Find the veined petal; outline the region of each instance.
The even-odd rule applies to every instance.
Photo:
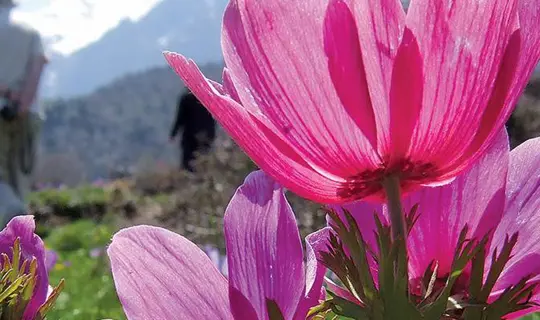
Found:
[[[56,263],[58,258],[58,256],[56,252],[52,250],[45,250],[45,264],[47,272],[49,272],[52,270]]]
[[[34,233],[35,229],[35,224],[34,217],[29,215],[14,217],[0,233],[0,252],[12,257],[12,249],[15,241],[18,237],[20,240],[21,258],[31,261],[35,257],[37,264],[37,279],[33,295],[24,312],[23,320],[32,320],[43,303],[46,301],[48,288],[48,275],[45,262],[45,251],[44,244],[40,237]]]
[[[540,2],[537,0],[518,0],[519,29],[514,32],[506,50],[493,92],[491,98],[482,118],[482,123],[474,140],[465,156],[466,157],[475,152],[481,152],[490,142],[493,138],[496,128],[502,127],[509,117],[515,106],[540,59],[540,34],[538,31],[538,21],[540,21]]]
[[[315,251],[320,241],[324,241],[327,239],[321,239],[321,233],[316,232],[306,236],[306,261],[305,265],[306,281],[306,286],[303,298],[302,298],[296,311],[294,319],[301,320],[305,320],[309,309],[319,304],[319,300],[321,296],[321,292],[325,274],[327,269],[318,261],[316,252]]]
[[[377,129],[366,76],[355,17],[347,4],[344,0],[330,0],[328,6],[324,23],[324,47],[328,60],[328,66],[331,78],[344,108],[350,114],[364,134],[371,148],[377,148]]]
[[[165,56],[171,66],[193,92],[221,124],[224,128],[254,161],[262,169],[268,174],[280,182],[285,187],[302,196],[318,202],[329,203],[343,201],[337,194],[342,186],[343,181],[317,172],[311,168],[271,126],[262,116],[258,117],[253,114],[253,109],[249,112],[230,97],[219,92],[216,84],[211,84],[200,72],[194,63],[177,54],[166,52]],[[234,96],[229,80],[227,80],[227,92]]]
[[[500,249],[506,236],[511,236],[518,232],[518,241],[512,253],[513,257],[506,266],[494,290],[503,290],[516,283],[526,276],[540,274],[540,238],[539,234],[540,226],[540,138],[535,138],[524,143],[512,151],[510,155],[510,166],[507,187],[507,198],[505,214],[494,235],[492,246],[492,251],[496,248]],[[536,281],[540,281],[540,276],[536,276]],[[536,296],[535,300],[540,300],[540,296]]]
[[[412,206],[418,204],[419,218],[412,230],[408,239],[410,272],[412,278],[421,277],[433,259],[438,265],[440,275],[442,276],[450,272],[452,260],[459,236],[466,224],[469,228],[469,236],[473,238],[481,238],[496,227],[502,217],[505,198],[505,189],[509,158],[509,144],[507,135],[505,131],[501,131],[498,138],[491,147],[476,164],[467,171],[458,176],[451,184],[441,187],[431,188],[427,187],[410,195],[404,202],[405,213],[409,211]]]
[[[224,226],[228,259],[231,306],[232,311],[236,318],[245,318],[246,303],[252,307],[256,314],[258,319],[268,319],[267,302],[272,301],[276,303],[285,319],[292,319],[304,292],[306,283],[303,259],[303,250],[294,214],[283,193],[283,189],[261,171],[257,171],[249,175],[244,183],[236,192],[226,210],[224,221]]]
[[[390,108],[389,103],[391,82],[394,64],[405,26],[405,13],[400,0],[347,0],[355,15],[363,61],[372,104],[374,110],[377,129],[379,154],[387,154],[390,143]]]
[[[317,170],[341,177],[349,177],[367,169],[374,168],[380,158],[365,136],[372,134],[373,125],[369,123],[368,128],[360,128],[357,124],[356,118],[343,106],[334,86],[328,65],[323,34],[325,15],[328,1],[307,0],[303,1],[275,0],[260,1],[232,0],[225,11],[222,43],[225,59],[243,106],[253,105],[264,114],[295,149]]]
[[[180,319],[193,320],[206,319],[210,320],[219,319],[233,319],[230,311],[226,280],[216,268],[206,254],[194,244],[182,236],[161,228],[146,226],[137,226],[120,231],[113,238],[112,242],[107,251],[111,262],[111,267],[117,292],[128,319],[146,319],[161,320]]]
[[[521,319],[525,316],[530,314],[536,312],[540,311],[540,306],[536,306],[536,307],[529,308],[518,312],[507,315],[505,317],[506,320]],[[532,300],[538,304],[540,301],[536,300],[538,299],[534,299]]]
[[[422,105],[423,89],[424,85],[423,64],[417,41],[411,31],[406,28],[404,33],[403,40],[398,50],[392,75],[392,83],[390,95],[390,108],[391,112],[390,119],[391,138],[390,157],[390,166],[397,162],[407,158],[407,153],[410,147],[412,135],[419,119],[419,115]]]
[[[413,33],[418,41],[424,64],[424,90],[422,107],[419,120],[412,137],[411,144],[410,157],[413,161],[428,160],[437,167],[442,168],[460,157],[471,144],[482,123],[482,119],[493,91],[505,52],[517,25],[517,0],[497,0],[489,1],[413,0],[410,5],[407,17],[407,26]],[[503,125],[491,129],[497,132]]]

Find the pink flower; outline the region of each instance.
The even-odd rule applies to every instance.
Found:
[[[188,319],[269,319],[268,308],[277,307],[285,319],[305,319],[308,309],[317,304],[321,291],[324,270],[317,262],[307,237],[307,263],[303,258],[303,250],[293,213],[280,187],[260,171],[250,175],[236,193],[226,211],[224,223],[228,263],[228,280],[218,271],[205,253],[194,244],[183,237],[161,228],[142,226],[125,229],[116,234],[108,250],[117,291],[128,319],[151,319],[155,320]]]
[[[517,283],[527,276],[532,275],[531,283],[540,283],[540,158],[538,154],[540,147],[540,138],[530,140],[509,153],[508,135],[504,134],[498,137],[493,145],[478,162],[450,184],[442,187],[425,188],[408,196],[404,202],[405,211],[418,203],[420,215],[408,238],[409,266],[411,285],[416,284],[432,261],[436,262],[438,269],[438,277],[443,280],[448,276],[460,232],[468,225],[470,238],[483,238],[489,231],[494,231],[491,243],[491,254],[496,250],[500,253],[506,237],[518,233],[518,239],[511,258],[491,293],[491,297],[495,298],[504,290]],[[345,206],[354,216],[365,239],[371,246],[375,248],[375,222],[372,214],[374,211],[381,212],[383,221],[387,218],[387,206],[376,205],[365,202],[359,202]],[[466,284],[470,275],[466,274],[464,283],[456,287],[456,292],[467,291]],[[540,303],[540,292],[536,290],[532,302]],[[317,252],[325,248],[326,243],[319,243],[316,247]],[[492,261],[488,258],[486,270],[490,269]],[[527,309],[519,315],[530,313],[535,310]],[[328,230],[320,231],[318,237],[322,237]]]
[[[279,0],[231,0],[226,10],[223,24],[222,45],[226,66],[223,86],[205,78],[193,62],[176,53],[164,54],[170,65],[236,141],[261,168],[287,188],[304,197],[323,203],[342,203],[367,197],[381,198],[381,180],[389,174],[399,174],[404,193],[423,185],[441,185],[447,183],[477,159],[506,121],[540,56],[540,35],[537,24],[540,18],[540,0],[498,0],[488,1],[412,0],[406,15],[399,0],[309,0],[301,1]]]
[[[48,280],[48,275],[45,262],[45,249],[44,244],[40,237],[34,233],[35,228],[35,224],[33,216],[26,215],[14,217],[0,233],[0,253],[6,254],[12,262],[13,248],[16,238],[20,238],[21,262],[27,260],[29,264],[32,260],[36,258],[37,266],[36,274],[37,278],[33,294],[27,305],[23,316],[23,320],[33,320],[39,309],[45,302],[47,298],[47,293],[49,285]]]

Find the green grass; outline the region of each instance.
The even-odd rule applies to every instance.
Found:
[[[35,192],[30,194],[28,198],[29,203],[35,206],[52,205],[56,205],[66,207],[77,205],[101,203],[106,203],[109,199],[109,194],[102,188],[88,185],[75,188],[65,189],[52,189]]]
[[[109,242],[114,230],[106,225],[97,225],[90,221],[81,221],[56,229],[45,240],[47,247],[56,251],[60,257],[50,275],[50,283],[56,285],[63,277],[65,281],[65,288],[59,298],[55,307],[48,316],[48,319],[68,320],[85,319],[91,320],[96,319],[112,319],[117,320],[126,319],[116,295],[112,278],[109,269],[106,253],[103,251],[101,256],[96,258],[90,256],[91,249],[104,248]]]

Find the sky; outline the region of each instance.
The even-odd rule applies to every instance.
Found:
[[[13,20],[24,22],[40,31],[47,43],[48,50],[67,55],[79,49],[100,38],[105,32],[114,27],[124,18],[136,20],[143,16],[161,0],[19,0],[19,5],[13,13]]]

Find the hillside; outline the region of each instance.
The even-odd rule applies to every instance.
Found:
[[[100,89],[89,95],[74,99],[50,101],[47,105],[47,114],[42,133],[41,165],[46,167],[41,169],[50,181],[55,176],[78,175],[70,179],[79,180],[85,176],[89,178],[102,177],[115,168],[135,165],[144,159],[151,160],[176,160],[178,145],[168,145],[168,133],[175,111],[178,94],[184,89],[180,80],[169,67],[160,67],[126,76]],[[205,74],[213,79],[220,80],[222,65],[210,64],[201,68]],[[58,167],[58,161],[64,164]]]

